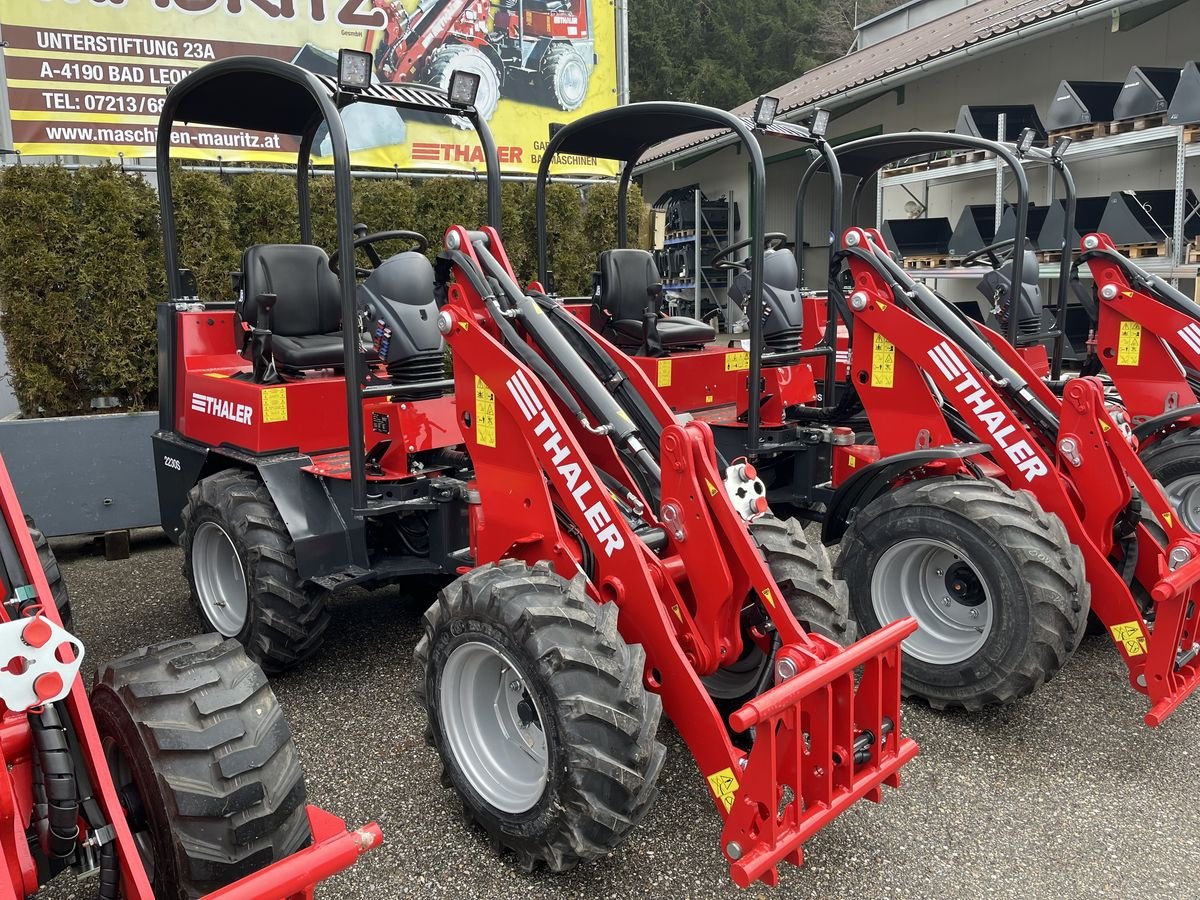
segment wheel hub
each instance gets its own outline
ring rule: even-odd
[[[989,636],[993,621],[993,606],[988,586],[961,549],[947,542],[924,538],[911,538],[894,543],[881,556],[871,576],[872,606],[882,626],[910,615],[918,621],[919,629],[903,643],[905,652],[916,659],[935,665],[950,665],[965,661],[979,651]]]
[[[473,641],[456,646],[447,657],[441,676],[439,702],[441,725],[451,754],[472,787],[487,803],[506,813],[520,814],[534,807],[541,798],[549,777],[549,751],[542,713],[524,674],[504,651],[488,643]]]
[[[1192,475],[1182,477],[1171,482],[1165,486],[1165,493],[1175,509],[1183,523],[1189,530],[1196,531],[1200,528],[1200,475]]]
[[[206,520],[196,529],[191,548],[193,578],[198,599],[203,612],[211,625],[224,637],[238,637],[245,624],[249,605],[247,580],[240,556],[230,536],[220,524]]]

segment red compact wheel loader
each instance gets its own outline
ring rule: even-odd
[[[131,900],[205,897],[223,900],[298,900],[312,897],[315,884],[348,866],[383,839],[374,823],[349,833],[341,820],[305,803],[304,778],[286,719],[264,675],[236,642],[213,634],[146,647],[100,666],[89,697],[79,673],[84,647],[67,629],[60,613],[69,609],[65,587],[49,546],[23,515],[6,469],[0,460],[0,786],[0,899],[19,900],[36,896],[41,886],[63,872],[94,881],[90,895]]]
[[[397,0],[372,0],[373,7],[386,14],[386,26],[373,50],[379,76],[389,82],[422,82],[447,90],[452,73],[465,70],[480,75],[481,83],[476,105],[484,117],[490,119],[501,96],[501,89],[512,79],[519,79],[533,86],[538,103],[569,112],[578,109],[585,102],[595,61],[591,0],[478,0],[422,0],[410,14]]]
[[[274,671],[296,664],[315,651],[328,620],[323,598],[339,585],[383,585],[425,575],[456,576],[427,611],[417,654],[430,741],[469,817],[527,870],[542,864],[557,872],[608,853],[652,805],[665,751],[655,735],[664,710],[693,754],[724,825],[720,842],[736,884],[777,883],[780,862],[802,863],[803,842],[859,799],[877,800],[918,750],[900,724],[900,643],[916,625],[903,619],[854,644],[843,587],[832,578],[829,556],[796,523],[771,516],[754,466],[743,460],[720,461],[705,423],[673,414],[638,368],[545,294],[519,288],[498,232],[500,190],[495,146],[480,111],[430,89],[377,85],[354,90],[280,61],[235,59],[206,65],[170,91],[161,124],[167,136],[175,119],[263,127],[298,134],[301,243],[247,248],[237,304],[204,303],[191,295],[175,241],[168,142],[160,142],[160,190],[171,301],[160,306],[162,428],[154,438],[163,522],[183,544],[186,573],[204,617]],[[478,232],[451,226],[435,268],[424,255],[425,237],[404,230],[354,236],[348,151],[338,108],[359,101],[459,115],[476,129],[487,158],[489,226]],[[335,171],[339,250],[332,259],[312,244],[306,175],[313,136],[328,127]],[[268,112],[245,103],[232,110],[217,97],[278,96]],[[442,340],[452,352],[453,379],[442,375]],[[407,248],[384,258],[375,246],[389,239]],[[361,248],[370,267],[350,258]]]

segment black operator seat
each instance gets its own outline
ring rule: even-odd
[[[661,288],[661,279],[651,253],[640,249],[616,249],[602,252],[599,257],[597,284],[593,299],[593,323],[604,336],[623,348],[638,347],[643,343],[645,310],[652,292]],[[715,330],[697,319],[675,316],[659,316],[657,323],[658,338],[666,349],[701,346],[715,339]]]
[[[246,249],[242,264],[242,292],[235,309],[235,342],[239,348],[245,348],[250,333],[242,324],[253,328],[259,319],[258,298],[265,293],[277,296],[272,316],[273,354],[277,368],[294,371],[342,366],[344,357],[339,279],[329,267],[329,258],[322,248],[304,244],[259,244]]]

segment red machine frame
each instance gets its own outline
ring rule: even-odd
[[[314,885],[353,864],[360,855],[382,843],[382,831],[373,823],[349,832],[341,819],[310,804],[307,810],[314,843],[297,853],[207,896],[209,900],[312,900]],[[5,870],[0,876],[0,900],[22,900],[37,893],[39,886],[37,864],[28,847],[27,829],[32,812],[33,742],[29,717],[37,712],[13,712],[0,703],[0,802],[0,848]],[[113,785],[81,676],[77,677],[61,707],[66,708],[79,739],[79,748],[106,819],[114,829],[124,897],[128,900],[154,900],[154,895]],[[52,596],[6,468],[0,459],[0,512],[16,543],[22,564],[40,598]],[[53,602],[41,606],[40,615],[62,625]],[[10,621],[6,611],[0,606],[0,621]]]
[[[618,604],[623,637],[647,649],[646,688],[662,696],[663,706],[695,757],[725,824],[721,841],[736,883],[744,887],[758,880],[777,885],[779,861],[802,864],[802,843],[860,797],[879,801],[881,785],[899,786],[899,769],[917,753],[916,743],[900,735],[900,642],[917,627],[913,620],[901,620],[845,650],[823,636],[805,633],[779,599],[782,595],[724,490],[708,425],[696,420],[680,425],[637,364],[612,348],[610,354],[664,428],[661,444],[663,506],[675,505],[687,539],[671,534],[661,557],[650,552],[625,521],[596,472],[626,473],[611,444],[562,415],[543,383],[502,344],[483,299],[465,276],[450,284],[443,329],[455,358],[456,395],[475,398],[473,423],[463,431],[476,471],[480,503],[472,505],[471,538],[476,565],[507,558],[553,561],[558,572],[573,572],[584,563],[580,545],[560,528],[554,507],[577,508],[591,528],[581,530],[598,570],[589,587],[594,600]],[[735,747],[699,678],[741,654],[740,610],[749,595],[760,597],[783,644],[776,652],[776,671],[796,673],[743,706],[730,720],[737,730],[757,729],[755,745],[748,754]],[[452,225],[445,240],[485,273],[477,249],[485,247],[515,280],[496,230],[484,229],[481,236]],[[795,794],[780,815],[786,786]],[[754,636],[769,649],[765,632]],[[608,345],[584,325],[591,339]],[[864,667],[856,688],[854,671]]]
[[[877,448],[837,447],[834,455],[899,454],[917,447],[945,447],[956,443],[933,388],[950,403],[975,434],[991,437],[992,453],[974,459],[975,469],[1033,493],[1044,509],[1057,515],[1084,556],[1094,612],[1105,625],[1128,667],[1131,686],[1151,700],[1145,723],[1156,727],[1200,684],[1195,583],[1200,580],[1200,537],[1187,530],[1137,456],[1136,445],[1113,415],[1097,378],[1078,378],[1068,381],[1060,401],[1016,349],[997,333],[981,329],[1006,364],[1023,375],[1036,401],[1059,418],[1059,434],[1050,437],[1012,407],[996,386],[950,339],[899,305],[870,257],[887,254],[881,234],[872,229],[850,228],[843,237],[855,286],[849,302],[856,322],[850,367],[878,443]],[[1131,482],[1167,537],[1163,547],[1144,524],[1137,524],[1137,579],[1150,593],[1156,610],[1152,628],[1109,558],[1117,552],[1112,528],[1132,497]],[[936,473],[974,477],[971,464],[947,459]]]

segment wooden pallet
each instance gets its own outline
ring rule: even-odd
[[[1184,144],[1200,143],[1200,124],[1184,125]]]
[[[690,238],[696,235],[696,229],[682,229],[684,230],[668,231],[665,236],[667,240],[682,238]]]
[[[1148,242],[1131,244],[1117,245],[1117,250],[1130,259],[1143,259],[1162,258],[1167,256],[1167,246],[1165,242]]]
[[[1062,250],[1039,250],[1036,254],[1039,263],[1060,263],[1062,255]]]
[[[1162,126],[1167,124],[1167,114],[1163,112],[1147,116],[1121,120],[1108,123],[1108,135],[1115,135],[1140,131]]]
[[[904,165],[890,166],[886,168],[887,174],[891,176],[928,172],[984,160],[989,156],[988,151],[978,150],[958,152]]]
[[[948,266],[950,262],[950,257],[943,255],[931,255],[927,256],[908,256],[903,258],[903,264],[905,268],[914,269],[923,269],[940,268]]]
[[[1048,144],[1052,147],[1057,139],[1064,137],[1069,138],[1074,144],[1109,135],[1109,126],[1113,123],[1105,122],[1080,125],[1048,132]]]

